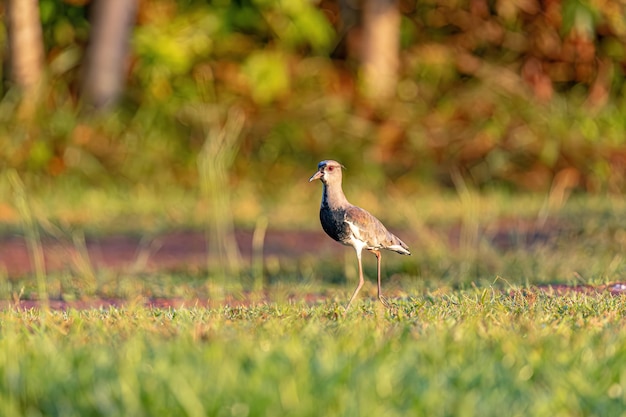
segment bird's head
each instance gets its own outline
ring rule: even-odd
[[[324,160],[319,163],[317,172],[309,179],[309,182],[319,179],[325,184],[327,184],[330,182],[341,182],[342,174],[342,168],[346,168],[343,165],[336,161],[332,160]]]

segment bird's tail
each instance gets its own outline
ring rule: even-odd
[[[386,248],[386,249],[397,252],[397,253],[405,255],[411,255],[411,253],[407,245],[400,239],[396,236],[390,233],[390,243]]]

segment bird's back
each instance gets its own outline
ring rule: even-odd
[[[385,249],[406,255],[411,255],[408,246],[400,239],[392,233],[388,231],[384,225],[377,218],[367,211],[359,207],[353,205],[345,210],[344,221],[348,226],[352,235],[356,239],[362,241],[367,249]]]

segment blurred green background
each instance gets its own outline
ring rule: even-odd
[[[81,0],[44,0],[34,3],[42,53],[37,83],[22,79],[13,67],[20,52],[34,49],[11,45],[15,32],[10,11],[32,2],[8,1],[2,8],[3,89],[0,104],[0,168],[17,173],[33,200],[41,202],[35,213],[69,224],[96,224],[109,229],[195,226],[202,222],[218,194],[228,195],[236,225],[252,228],[261,216],[269,219],[269,227],[317,227],[316,213],[320,187],[306,183],[320,159],[333,158],[347,166],[347,197],[400,227],[408,211],[417,211],[421,195],[466,187],[479,191],[552,194],[561,200],[572,191],[602,195],[621,192],[625,186],[626,140],[626,25],[623,1],[540,1],[437,0],[392,2],[225,0],[141,0],[124,9],[114,2]],[[111,48],[120,50],[118,91],[99,101],[95,94],[89,58],[98,45],[110,45],[93,41],[107,6],[119,21],[129,20],[128,35]],[[365,65],[373,51],[375,60],[392,61],[391,91],[381,95],[368,83]],[[0,183],[0,221],[6,225],[21,221],[7,176]],[[378,57],[373,40],[392,37],[398,48]],[[384,212],[384,206],[401,199],[413,204],[401,213]],[[390,14],[391,27],[370,18]],[[368,18],[367,5],[383,9]]]

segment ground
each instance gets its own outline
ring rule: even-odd
[[[203,232],[195,230],[171,232],[146,238],[138,235],[117,235],[85,239],[84,247],[93,268],[100,269],[119,270],[138,267],[145,271],[205,269],[207,253],[206,240]],[[265,257],[284,257],[295,258],[310,255],[341,259],[344,251],[338,250],[336,244],[320,231],[283,231],[269,230],[266,235],[263,250]],[[524,244],[531,245],[549,240],[551,236],[562,232],[562,228],[555,224],[539,227],[528,224],[504,222],[488,233],[492,244],[500,248],[506,248],[519,240],[520,230],[525,238]],[[33,267],[25,237],[18,235],[0,237],[0,269],[9,279],[33,273]],[[45,261],[45,267],[48,272],[67,268],[73,259],[82,256],[75,242],[65,242],[50,238],[43,238],[41,246]],[[536,286],[526,291],[530,295],[537,291],[546,291],[559,295],[575,292],[619,294],[626,293],[626,283],[617,282],[597,286],[583,284],[575,285],[555,284]],[[118,299],[90,299],[86,300],[50,300],[50,307],[56,309],[119,306],[129,301]],[[177,299],[147,298],[136,301],[153,307],[177,307],[190,304],[189,300]],[[236,236],[243,258],[249,261],[252,251],[252,231],[237,231]],[[451,227],[446,232],[452,247],[459,240],[460,227]],[[37,307],[40,303],[35,300],[20,300],[20,306],[24,308]],[[193,300],[193,305],[207,305],[207,300]],[[246,299],[228,300],[224,302],[249,303]],[[312,294],[308,298],[314,300],[320,297]],[[13,302],[5,301],[5,305]]]

